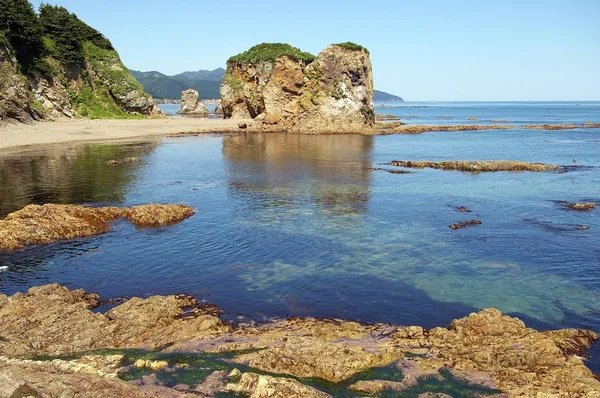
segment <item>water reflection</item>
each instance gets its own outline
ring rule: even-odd
[[[105,160],[132,157],[142,157],[153,151],[156,146],[153,142],[130,144],[86,144],[74,146],[59,146],[36,150],[30,150],[10,153],[0,157],[0,218],[29,204],[62,203],[121,202],[124,198],[124,193],[134,177],[133,171],[140,167],[140,163],[113,167],[105,165]]]
[[[363,214],[367,212],[370,195],[372,163],[373,137],[354,135],[325,135],[319,136],[272,134],[245,134],[223,137],[223,152],[228,168],[228,185],[231,195],[240,199],[251,209],[285,206],[314,204],[319,211],[335,215]]]

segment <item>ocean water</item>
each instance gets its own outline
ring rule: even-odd
[[[589,201],[600,203],[600,130],[581,128],[567,131],[512,130],[432,133],[390,136],[253,134],[213,135],[124,144],[78,144],[0,153],[0,217],[31,203],[72,203],[127,206],[148,203],[183,203],[194,207],[197,214],[179,224],[159,229],[138,229],[125,222],[117,222],[109,234],[0,254],[0,293],[9,294],[51,281],[96,292],[107,298],[184,292],[221,306],[230,320],[240,315],[257,320],[293,315],[342,318],[370,322],[391,322],[404,325],[445,326],[453,319],[490,306],[520,317],[532,328],[584,327],[600,332],[600,209],[582,213],[565,208],[564,202]],[[523,124],[600,122],[600,102],[588,103],[404,103],[377,109],[378,113],[393,114],[412,124]],[[398,175],[372,169],[392,160],[517,160],[575,166],[566,172],[503,172],[478,174],[426,169]],[[141,162],[112,168],[103,164],[106,159],[141,156]],[[481,225],[454,231],[449,224],[472,219],[482,220]],[[600,371],[600,352],[594,348],[590,366]],[[457,206],[469,207],[472,213],[457,213]]]

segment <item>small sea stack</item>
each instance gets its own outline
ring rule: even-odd
[[[197,90],[189,89],[182,92],[181,103],[181,109],[175,113],[185,116],[206,117],[209,115],[209,111],[205,105],[199,101],[199,94]]]

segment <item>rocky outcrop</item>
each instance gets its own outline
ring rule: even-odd
[[[123,217],[138,226],[162,226],[178,222],[193,215],[195,211],[189,207],[181,205],[145,205],[128,208],[111,207],[93,208],[71,205],[51,204],[43,205],[29,205],[21,210],[9,214],[4,220],[0,220],[0,250],[12,250],[21,248],[27,245],[45,244],[61,240],[92,236],[109,232],[109,222]]]
[[[31,90],[29,88],[29,84],[26,78],[18,72],[18,65],[16,59],[8,46],[0,44],[0,121],[5,120],[21,122],[26,123],[35,120],[40,120],[44,118],[44,109],[39,101],[36,101]]]
[[[429,330],[416,326],[399,326],[387,324],[364,325],[356,322],[294,318],[276,321],[260,326],[231,327],[214,315],[214,308],[208,309],[192,297],[184,295],[133,298],[103,314],[89,311],[100,303],[97,295],[54,285],[31,288],[26,294],[0,295],[0,391],[6,395],[59,396],[94,392],[100,396],[216,396],[219,391],[258,397],[305,397],[354,396],[358,392],[386,396],[432,392],[452,394],[458,390],[467,396],[576,397],[598,398],[600,382],[585,365],[581,356],[599,336],[590,331],[571,329],[541,332],[528,328],[519,319],[506,316],[491,308],[454,321],[448,328],[439,327]],[[59,358],[28,360],[23,358],[45,355],[73,354]],[[97,351],[108,348],[133,349],[137,351]]]
[[[221,104],[225,118],[256,119],[268,125],[275,125],[286,130],[295,130],[307,132],[343,132],[370,129],[374,124],[373,85],[372,68],[368,51],[360,46],[345,43],[328,47],[315,57],[289,46],[280,44],[265,44],[257,46],[229,60],[227,70],[221,86]]]
[[[177,113],[177,114],[193,116],[208,116],[209,112],[207,108],[204,104],[199,101],[199,93],[195,90],[189,89],[182,92],[181,101],[181,109]]]

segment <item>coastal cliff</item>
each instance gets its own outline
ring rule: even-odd
[[[373,86],[373,76],[369,52],[361,46],[351,43],[332,44],[316,56],[286,44],[274,43],[263,43],[229,59],[221,88],[222,107],[225,118],[244,119],[251,118],[269,125],[276,125],[289,130],[302,130],[306,132],[339,132],[360,130],[374,125]]]
[[[140,116],[160,116],[161,112],[150,97],[123,64],[113,46],[101,33],[90,27],[64,8],[42,4],[39,15],[34,12],[30,3],[25,0],[12,0],[0,3],[0,58],[0,121],[30,122],[34,120],[49,120],[86,116],[92,118],[124,118]]]

